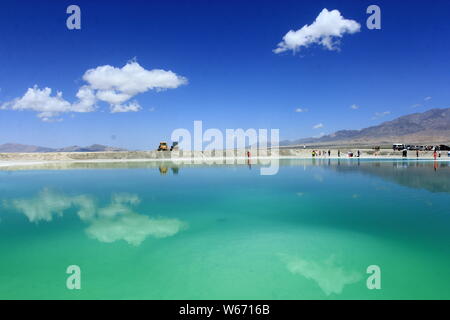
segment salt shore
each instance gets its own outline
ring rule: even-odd
[[[57,153],[0,153],[0,168],[6,169],[13,167],[17,169],[21,168],[30,169],[41,166],[52,167],[70,166],[72,164],[102,164],[125,163],[150,163],[167,162],[195,164],[245,164],[249,159],[245,150],[230,150],[226,151],[182,152],[184,151],[169,152],[145,151],[110,152]],[[266,163],[271,160],[282,159],[312,159],[312,149],[307,149],[281,148],[278,150],[272,150],[261,152],[253,152],[250,157],[255,165],[258,161],[262,164]],[[360,149],[360,159],[384,160],[391,159],[404,159],[401,152],[391,150],[383,149],[376,153],[371,149]],[[330,157],[327,150],[320,150],[322,155],[316,155],[315,159],[355,159],[358,149],[340,149],[340,157],[338,157],[338,149],[330,149]],[[434,160],[433,151],[424,152],[420,151],[418,159],[415,151],[409,151],[406,159],[417,160]],[[437,157],[437,161],[450,161],[447,151],[441,151],[441,157]],[[350,158],[347,152],[354,152],[354,157]]]

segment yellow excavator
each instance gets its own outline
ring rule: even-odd
[[[169,150],[167,142],[160,142],[159,146],[157,150],[158,151],[167,151]]]
[[[169,151],[169,148],[167,142],[163,142],[165,141],[162,142],[161,141],[157,150],[158,151]],[[170,151],[178,150],[178,142],[173,142],[172,146],[170,147]]]

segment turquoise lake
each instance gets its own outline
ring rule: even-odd
[[[277,175],[261,176],[258,165],[205,166],[168,163],[76,164],[63,168],[46,167],[18,170],[0,170],[0,299],[450,299],[450,162],[388,160],[319,160],[282,160]],[[81,268],[81,290],[70,290],[66,288],[67,268],[72,264]],[[381,271],[381,289],[369,290],[366,284],[368,276],[367,267],[377,265]]]

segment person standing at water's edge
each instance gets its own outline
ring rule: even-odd
[[[403,158],[406,158],[407,156],[407,149],[403,149],[402,154]]]

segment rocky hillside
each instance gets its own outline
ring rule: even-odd
[[[376,143],[381,144],[385,143],[389,144],[398,142],[411,144],[418,143],[450,143],[450,108],[446,109],[434,109],[421,113],[412,114],[400,117],[391,121],[384,122],[379,125],[366,128],[359,130],[344,130],[338,131],[332,134],[323,136],[319,138],[309,138],[292,141],[283,141],[282,145],[320,144],[329,143],[335,144],[354,143]]]

